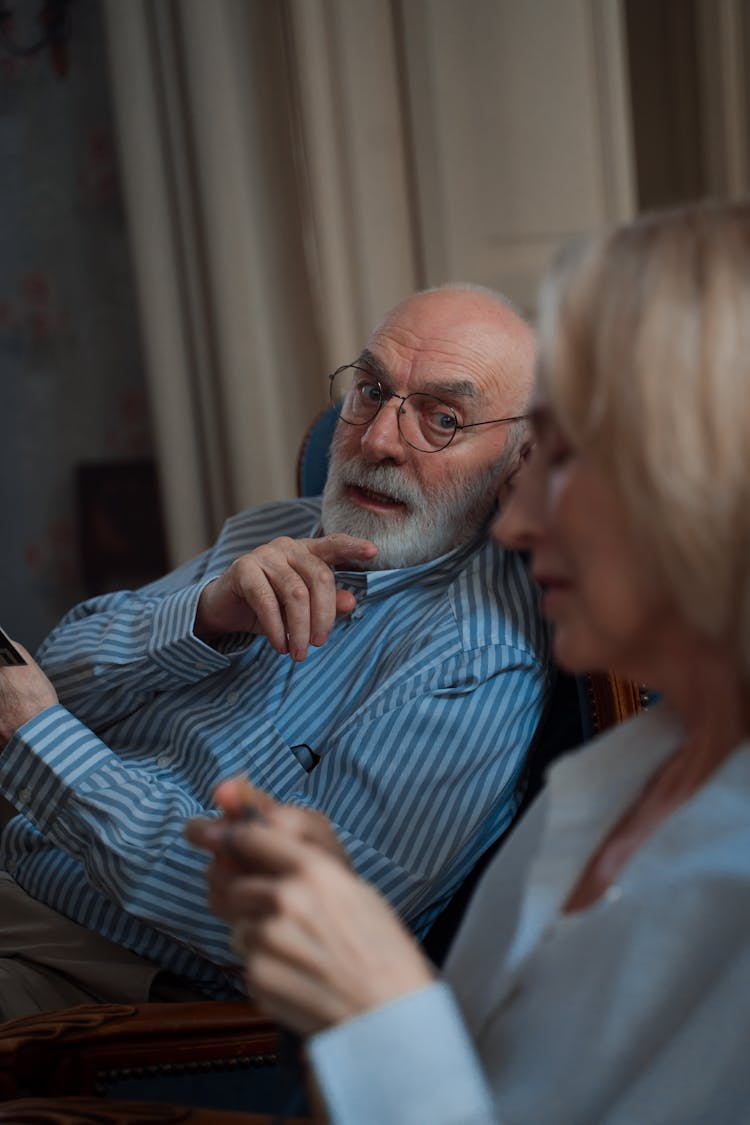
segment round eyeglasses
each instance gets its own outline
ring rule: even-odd
[[[430,394],[416,391],[404,397],[386,389],[366,368],[355,365],[343,365],[329,376],[331,403],[339,418],[350,425],[363,426],[372,422],[385,402],[393,398],[399,399],[401,404],[397,412],[397,423],[401,437],[410,446],[418,451],[430,453],[444,450],[453,440],[458,431],[485,425],[518,422],[526,419],[527,415],[514,416],[464,424],[459,423],[455,408]]]

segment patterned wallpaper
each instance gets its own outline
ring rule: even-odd
[[[134,292],[118,175],[103,26],[99,0],[73,0],[66,75],[56,75],[49,50],[25,59],[11,58],[0,48],[0,416],[3,425],[0,446],[0,625],[32,649],[64,611],[83,596],[76,501],[76,466],[83,462],[147,458],[151,442]],[[10,0],[2,6],[13,10],[12,33],[16,42],[29,43],[38,38],[41,0]]]

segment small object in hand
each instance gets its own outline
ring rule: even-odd
[[[239,819],[246,823],[256,821],[261,821],[264,819],[259,810],[255,807],[248,805],[249,806],[244,806],[239,816]]]
[[[214,798],[225,817],[225,828],[222,835],[222,851],[224,859],[240,867],[245,866],[245,860],[241,852],[236,849],[235,832],[238,825],[265,820],[255,801],[255,792],[249,781],[243,777],[237,777],[220,784],[217,788]]]
[[[28,663],[4,631],[0,627],[0,666],[13,666],[24,665]]]
[[[240,776],[219,784],[215,793],[214,798],[217,804],[227,818],[233,821],[248,822],[264,818],[257,807],[254,789],[248,779]]]

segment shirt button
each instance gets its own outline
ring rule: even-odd
[[[239,693],[235,691],[231,691],[226,697],[226,701],[229,705],[233,705],[237,703],[239,699]]]
[[[32,790],[27,787],[23,787],[19,792],[19,796],[21,800],[25,803],[30,803],[32,796]]]
[[[167,754],[162,754],[158,756],[156,763],[159,768],[165,768],[170,765],[171,761],[171,756]]]
[[[606,889],[604,896],[606,902],[617,902],[622,896],[622,888],[616,884],[612,884]]]

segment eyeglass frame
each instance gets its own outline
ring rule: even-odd
[[[428,454],[442,452],[452,443],[458,431],[486,425],[518,422],[528,420],[530,415],[526,414],[463,424],[457,422],[455,408],[430,392],[420,391],[411,392],[405,397],[383,387],[381,381],[373,375],[371,371],[354,363],[348,363],[340,366],[328,376],[329,382],[329,399],[338,419],[349,425],[357,427],[370,425],[378,415],[384,403],[393,398],[400,400],[401,406],[397,413],[397,423],[399,434],[404,442],[415,451]],[[413,445],[403,433],[400,420],[407,400],[417,395],[434,399],[454,417],[454,427],[447,442],[436,449],[429,450]],[[373,416],[363,422],[353,422],[343,416],[339,411],[333,397],[333,381],[340,373],[349,368],[360,371],[369,377],[378,388],[381,397]]]

